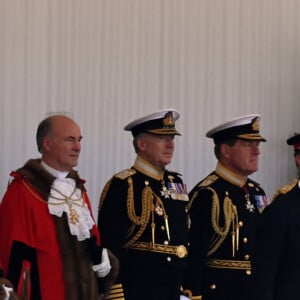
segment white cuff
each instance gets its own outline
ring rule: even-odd
[[[95,271],[96,272],[98,277],[103,277],[107,276],[111,269],[111,266],[110,261],[108,255],[107,249],[105,248],[103,248],[102,253],[102,261],[101,263],[97,265],[93,265],[92,267],[93,271]]]
[[[180,300],[189,300],[189,298],[183,295],[180,295]]]

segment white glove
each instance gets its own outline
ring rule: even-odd
[[[5,286],[5,284],[2,284],[1,286],[5,294],[5,296],[4,300],[9,300],[10,296],[10,292],[13,292],[13,288]]]
[[[180,295],[180,300],[191,300],[189,298],[183,295]]]
[[[93,265],[92,268],[94,272],[96,272],[98,277],[103,277],[107,276],[111,269],[111,266],[107,251],[107,249],[105,248],[103,248],[102,253],[102,261],[101,263],[97,265]]]

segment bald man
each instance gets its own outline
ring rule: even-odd
[[[101,248],[99,233],[92,214],[90,202],[82,180],[74,169],[77,165],[81,149],[82,136],[79,126],[69,117],[62,115],[55,115],[42,120],[37,129],[36,140],[38,149],[42,157],[38,159],[31,159],[22,167],[11,173],[12,179],[0,206],[0,261],[3,265],[3,270],[7,277],[11,281],[18,296],[28,299],[53,300],[76,300],[89,299],[98,300],[100,296],[99,278],[107,278],[112,275],[111,265],[107,249]]]

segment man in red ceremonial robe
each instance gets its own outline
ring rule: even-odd
[[[0,260],[3,265],[3,270],[7,277],[13,284],[15,290],[20,298],[35,300],[98,300],[101,294],[99,287],[103,282],[103,278],[110,280],[114,276],[115,268],[111,268],[111,253],[106,249],[101,247],[99,233],[92,214],[90,202],[82,180],[74,169],[77,164],[81,148],[81,132],[79,126],[69,117],[61,115],[47,117],[38,126],[36,137],[38,149],[42,155],[41,159],[31,159],[22,167],[11,173],[13,179],[6,192],[0,207]]]

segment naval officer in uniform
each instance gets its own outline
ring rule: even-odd
[[[299,288],[300,276],[300,187],[299,178],[293,180],[285,186],[279,189],[273,197],[272,203],[265,209],[262,215],[262,223],[258,231],[257,248],[257,258],[255,262],[257,271],[257,300],[277,300],[281,299],[296,300],[300,300],[300,290]],[[287,144],[293,146],[294,150],[294,158],[296,166],[300,171],[300,134],[296,134],[287,140]]]
[[[189,256],[189,264],[183,286],[185,294],[191,299],[216,300],[253,300],[253,294],[254,282],[252,273],[251,262],[255,250],[256,228],[260,212],[267,202],[265,193],[258,183],[247,177],[258,170],[259,146],[265,139],[260,135],[259,128],[260,115],[252,114],[231,120],[208,131],[206,136],[214,140],[214,150],[217,161],[216,169],[194,187],[189,194],[190,201],[187,207],[191,220]]]
[[[142,117],[129,123],[124,129],[131,132],[133,136],[133,145],[137,155],[133,166],[114,175],[106,184],[101,194],[99,205],[98,223],[103,245],[110,248],[120,260],[120,275],[112,289],[110,299],[145,300],[179,300],[182,275],[186,264],[188,233],[188,220],[186,212],[186,207],[188,199],[187,189],[179,173],[165,169],[172,161],[175,145],[175,136],[181,135],[175,127],[175,123],[179,117],[179,112],[174,109],[165,109]]]

